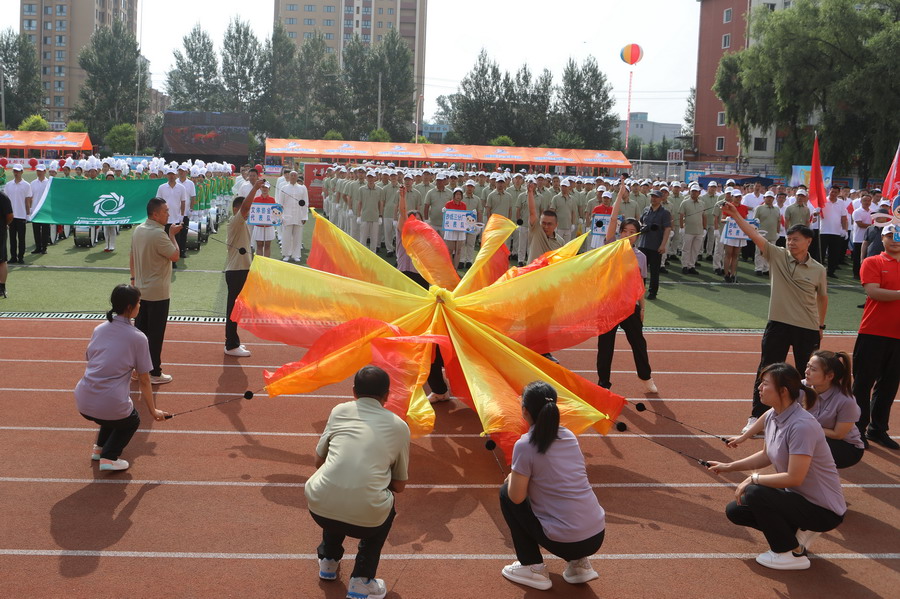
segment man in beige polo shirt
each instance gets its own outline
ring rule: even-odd
[[[768,365],[786,361],[789,348],[793,348],[795,366],[800,372],[804,370],[813,351],[817,350],[824,332],[828,304],[826,270],[823,266],[812,258],[808,251],[813,239],[813,232],[804,225],[796,225],[787,230],[786,248],[779,247],[762,236],[758,230],[742,218],[735,205],[727,203],[722,207],[723,216],[731,217],[756,246],[769,265],[771,290],[768,319],[761,343],[761,358],[757,376]],[[760,401],[758,388],[754,382],[752,414],[744,430],[745,433],[768,408]]]
[[[183,227],[179,224],[173,224],[165,231],[169,218],[169,210],[166,201],[160,198],[152,198],[147,205],[147,220],[136,228],[132,238],[130,259],[131,281],[141,292],[141,308],[135,320],[135,326],[147,336],[153,367],[150,373],[151,384],[164,384],[172,381],[172,377],[161,372],[161,352],[169,310],[172,264],[178,261],[180,254],[176,237]]]
[[[312,518],[323,530],[322,541],[317,550],[319,561],[319,577],[325,580],[335,580],[346,536],[360,539],[355,565],[348,586],[348,596],[379,598],[386,594],[384,581],[375,577],[382,549],[395,516],[394,494],[404,491],[408,474],[410,432],[405,422],[383,407],[389,396],[390,380],[385,371],[375,366],[367,366],[356,372],[353,389],[355,400],[337,405],[332,411],[316,448],[315,464],[317,469],[305,484],[304,491]]]

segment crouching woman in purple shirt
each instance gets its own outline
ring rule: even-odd
[[[536,381],[526,385],[522,395],[522,415],[531,428],[516,443],[513,450],[512,470],[500,490],[501,510],[509,527],[518,561],[503,568],[502,575],[511,581],[541,590],[551,589],[552,584],[541,554],[541,547],[569,562],[562,578],[572,584],[588,582],[598,577],[588,558],[600,549],[605,536],[605,512],[600,505],[587,477],[584,460],[576,437],[571,431],[559,425],[560,417],[556,390],[546,382]]]
[[[818,397],[814,390],[803,385],[796,368],[784,363],[775,363],[762,370],[758,383],[761,401],[772,409],[765,414],[764,449],[746,458],[730,463],[710,462],[709,468],[716,473],[751,470],[752,474],[736,487],[735,500],[726,507],[726,515],[731,522],[760,530],[766,537],[771,550],[757,556],[756,561],[765,567],[781,570],[802,570],[810,567],[807,551],[815,538],[841,524],[847,509],[834,460],[821,425],[808,410],[813,410]],[[760,474],[757,470],[773,465],[776,473]],[[801,392],[805,395],[806,411],[801,404]]]
[[[131,323],[140,310],[140,291],[133,286],[122,284],[113,289],[111,296],[112,309],[106,313],[107,322],[95,327],[86,352],[87,363],[85,374],[77,384],[74,392],[77,408],[83,417],[101,425],[91,459],[99,462],[100,471],[118,471],[128,469],[129,463],[119,457],[140,425],[140,417],[130,398],[130,380],[132,371],[137,371],[142,397],[151,415],[158,421],[164,420],[168,413],[155,408],[149,374],[153,367],[147,337]]]

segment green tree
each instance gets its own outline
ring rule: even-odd
[[[515,146],[513,139],[507,135],[499,135],[489,141],[489,145],[494,146]]]
[[[25,118],[19,125],[18,130],[23,131],[49,131],[50,129],[49,123],[39,114],[35,114]]]
[[[234,112],[247,112],[253,115],[259,114],[258,100],[261,94],[259,70],[262,56],[259,40],[253,33],[248,23],[235,17],[229,24],[223,37],[222,58],[222,81],[223,85],[222,110]]]
[[[220,110],[223,90],[222,80],[219,71],[219,59],[210,36],[198,23],[183,39],[183,50],[174,50],[175,66],[166,75],[166,87],[172,110],[213,111]]]
[[[334,129],[349,137],[350,131],[349,101],[344,81],[336,54],[328,52],[328,47],[321,32],[316,32],[312,37],[304,40],[297,53],[297,64],[301,65],[296,74],[299,93],[295,120],[291,127],[292,134],[302,138],[320,139],[327,131]]]
[[[264,135],[281,138],[289,136],[289,126],[296,121],[300,99],[298,73],[300,69],[296,59],[297,48],[280,22],[275,24],[271,38],[266,43],[261,54],[257,74],[261,94],[253,115],[254,129]]]
[[[149,154],[161,154],[163,147],[163,129],[164,113],[157,113],[144,121],[139,136],[139,142],[141,147],[150,150]]]
[[[414,139],[413,143],[422,144],[430,144],[433,143],[424,136],[420,135],[419,135]]]
[[[468,144],[483,145],[500,132],[495,128],[496,109],[500,93],[501,72],[497,64],[489,58],[486,51],[482,48],[472,69],[460,83],[454,106],[452,125],[455,132]]]
[[[534,147],[546,142],[550,136],[554,89],[552,73],[546,69],[536,79],[532,74],[526,63],[517,71],[514,78],[514,103],[511,109],[514,115],[514,129],[520,145]]]
[[[40,78],[40,64],[34,44],[30,42],[25,34],[18,34],[9,28],[0,33],[0,76],[4,77],[6,121],[3,126],[16,129],[25,118],[41,111],[41,100],[43,95]]]
[[[79,65],[85,72],[86,78],[80,90],[78,103],[73,113],[74,117],[84,121],[93,137],[99,139],[116,124],[134,120],[136,108],[142,114],[149,104],[149,71],[147,61],[140,56],[136,38],[122,21],[116,20],[111,27],[102,27],[94,31],[88,44],[81,51],[78,58]],[[140,91],[137,85],[140,79]]]
[[[124,123],[113,126],[104,137],[104,144],[109,152],[114,153],[129,153],[133,151],[135,146],[136,131],[134,125],[128,123]]]
[[[371,68],[374,72],[377,87],[377,75],[381,74],[381,93],[382,127],[395,139],[404,139],[411,133],[415,107],[414,97],[415,87],[412,64],[414,55],[407,42],[399,33],[397,29],[391,29],[374,48],[371,57]]]
[[[86,125],[83,121],[77,120],[71,120],[67,122],[65,132],[87,132],[88,130]]]
[[[855,167],[862,178],[868,178],[870,172],[884,173],[892,159],[900,133],[900,85],[896,55],[900,48],[900,3],[875,0],[798,0],[789,11],[756,10],[751,16],[751,33],[756,42],[747,49],[725,56],[720,63],[713,89],[724,103],[729,123],[736,126],[745,145],[749,143],[752,129],[775,130],[783,137],[782,148],[776,156],[781,172],[789,172],[791,164],[809,164],[813,136],[811,122],[819,132],[823,162],[845,172]]]
[[[340,141],[344,140],[344,138],[340,131],[332,129],[326,132],[323,137],[324,140],[336,140]]]
[[[578,134],[563,130],[555,132],[548,142],[548,147],[568,149],[581,149],[585,147],[585,142]]]
[[[368,141],[377,142],[390,142],[391,138],[390,134],[383,128],[377,128],[368,133]]]
[[[695,124],[696,102],[696,87],[691,86],[684,117],[684,122],[682,128],[682,135],[685,136],[693,137]],[[693,147],[693,142],[692,144],[688,147]]]
[[[618,127],[618,118],[613,112],[612,88],[593,56],[588,56],[579,67],[571,58],[567,63],[563,73],[562,83],[557,93],[556,110],[556,131],[566,130],[582,138],[587,148],[600,149],[611,147]]]

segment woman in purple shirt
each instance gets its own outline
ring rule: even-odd
[[[798,371],[786,363],[775,363],[763,369],[758,380],[761,401],[772,408],[765,417],[765,444],[762,450],[746,458],[730,463],[710,462],[709,469],[717,473],[752,470],[752,474],[736,486],[735,499],[726,508],[726,515],[733,523],[763,531],[771,549],[757,556],[756,561],[765,567],[781,570],[802,570],[810,567],[807,550],[820,533],[832,530],[842,522],[847,509],[837,471],[821,425],[808,410],[814,409],[817,399],[816,391],[802,384]],[[773,465],[776,473],[760,474],[757,470]],[[805,396],[806,411],[800,404],[801,393]]]
[[[559,425],[560,417],[556,390],[546,382],[536,381],[526,385],[522,395],[522,415],[530,429],[514,445],[511,472],[500,490],[501,510],[509,527],[518,561],[503,568],[502,575],[511,581],[541,590],[550,589],[552,584],[541,554],[541,546],[569,562],[562,578],[571,584],[585,583],[598,577],[587,558],[601,548],[605,533],[605,512],[600,505],[587,477],[584,459],[575,434]]]
[[[146,336],[131,323],[140,310],[140,291],[135,287],[121,283],[113,289],[111,296],[112,309],[106,313],[107,321],[95,328],[86,352],[87,364],[85,373],[74,390],[77,409],[83,417],[99,424],[100,428],[90,459],[99,462],[100,471],[118,471],[128,469],[129,463],[119,457],[140,425],[140,418],[130,398],[130,382],[132,370],[137,372],[142,397],[154,419],[162,422],[168,413],[155,408],[149,373],[153,368]]]

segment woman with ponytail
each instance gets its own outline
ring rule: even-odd
[[[135,287],[121,283],[113,289],[111,296],[112,309],[107,312],[106,321],[95,328],[86,352],[87,362],[85,373],[74,390],[77,409],[83,417],[101,425],[90,459],[99,462],[100,471],[118,471],[128,469],[129,463],[119,457],[140,425],[140,418],[130,398],[130,382],[132,371],[137,372],[142,397],[151,415],[158,421],[164,420],[168,413],[155,408],[149,373],[153,367],[146,336],[131,323],[140,310],[140,291]]]
[[[807,551],[811,544],[820,534],[835,529],[842,521],[847,508],[842,492],[839,476],[821,425],[809,411],[815,408],[818,398],[815,390],[803,385],[796,368],[784,363],[777,363],[764,367],[757,382],[761,401],[771,408],[765,415],[765,444],[762,450],[746,458],[730,463],[710,462],[709,469],[716,473],[751,470],[752,474],[738,484],[734,500],[726,508],[726,515],[731,522],[763,531],[771,550],[757,556],[756,561],[765,567],[781,570],[802,570],[810,567]],[[776,472],[763,474],[757,471],[771,465]],[[805,402],[806,411],[800,403]]]
[[[837,468],[841,469],[853,466],[861,460],[864,452],[864,442],[858,429],[855,425],[860,416],[860,409],[852,393],[851,360],[847,353],[818,350],[812,354],[805,372],[806,379],[802,383],[803,389],[808,384],[815,392],[818,399],[810,406],[804,402],[804,406],[816,419],[821,425]],[[729,439],[728,446],[734,448],[744,441],[760,433],[765,425],[765,418],[760,417],[748,430],[741,435]]]
[[[530,428],[516,443],[513,450],[512,470],[500,490],[501,509],[509,528],[518,561],[503,568],[502,575],[511,581],[544,591],[552,586],[541,552],[541,547],[569,562],[563,576],[567,583],[575,584],[587,582],[598,577],[588,560],[602,545],[605,533],[605,514],[588,480],[583,456],[575,435],[560,424],[556,390],[546,382],[536,381],[526,386],[522,394],[522,416]]]

